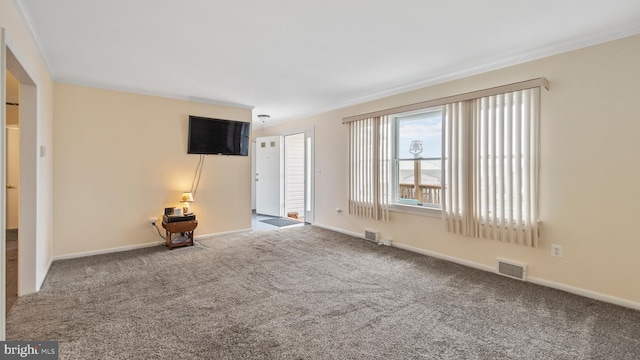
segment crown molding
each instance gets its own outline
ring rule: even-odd
[[[123,92],[141,95],[158,97],[179,100],[217,105],[241,109],[253,110],[254,106],[250,105],[214,99],[210,99],[192,96],[186,96],[168,92],[152,91],[141,89],[95,83],[78,81],[63,78],[56,80],[56,83],[88,87],[98,89]]]
[[[294,121],[323,113],[340,109],[440,84],[539,59],[638,34],[640,33],[640,25],[627,23],[607,32],[591,34],[558,42],[534,49],[524,53],[511,55],[498,60],[486,61],[478,66],[465,67],[461,66],[446,68],[425,79],[389,88],[349,99],[341,102],[331,103],[326,106],[321,106],[301,114],[279,118],[275,113],[268,126]],[[213,104],[243,109],[253,109],[254,107],[250,105],[219,100],[207,99],[169,92],[153,91],[131,88],[124,86],[113,86],[102,84],[79,82],[72,79],[59,78],[38,34],[37,30],[24,0],[12,0],[17,11],[34,42],[52,79],[57,82],[86,86],[153,96]]]
[[[41,41],[39,37],[35,26],[28,10],[26,6],[22,0],[13,0],[14,5],[23,22],[26,27],[28,32],[33,40],[39,52],[52,79],[56,80],[56,75],[53,66]]]
[[[211,104],[224,106],[229,107],[238,108],[242,109],[253,110],[255,106],[238,103],[219,100],[202,98],[190,96],[186,98],[190,101]]]
[[[612,41],[640,34],[640,25],[635,24],[628,27],[601,34],[595,34],[562,42],[559,42],[500,60],[486,63],[466,69],[452,68],[444,71],[443,75],[436,76],[374,93],[322,108],[295,119],[302,119],[327,112],[336,110],[420,89],[492,71],[540,59]]]

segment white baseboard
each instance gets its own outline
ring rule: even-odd
[[[640,310],[640,303],[617,297],[556,282],[540,278],[528,276],[526,281],[539,285],[564,291],[581,296],[633,309]],[[479,263],[462,259],[447,255],[393,242],[391,246],[401,249],[437,258],[459,264],[473,268],[498,274],[494,267]],[[330,230],[360,238],[364,236],[353,232],[330,226],[319,224],[313,224],[316,226]]]
[[[39,292],[41,288],[44,283],[52,265],[54,260],[53,261],[53,257],[48,263],[46,270],[44,271],[44,275],[37,281],[36,286],[35,292]],[[24,295],[25,294],[20,294],[20,296]]]
[[[637,310],[640,310],[640,303],[600,293],[548,280],[534,277],[528,276],[526,281],[539,285],[564,291],[581,296],[609,303]],[[408,245],[393,243],[392,246],[402,249],[445,260],[492,273],[497,273],[495,268],[487,265],[458,258],[409,246]]]
[[[194,240],[202,240],[221,236],[226,235],[241,233],[253,231],[251,230],[253,229],[249,228],[247,229],[235,230],[231,231],[215,233],[194,236]]]
[[[355,232],[349,231],[331,226],[326,225],[318,223],[314,223],[313,226],[314,226],[325,229],[330,230],[348,235],[364,239],[364,234],[360,234]]]
[[[52,261],[60,260],[71,259],[104,254],[126,251],[156,246],[164,243],[164,241],[155,241],[146,243],[131,245],[124,246],[112,248],[67,254],[53,257]],[[225,235],[246,232],[251,231],[250,227],[249,229],[244,229],[225,232],[216,233],[194,236],[194,240],[201,240],[215,237]]]
[[[576,287],[539,278],[529,276],[526,281],[543,286],[552,288],[564,291],[585,297],[633,309],[640,310],[640,303],[592,291]]]
[[[82,252],[67,254],[56,256],[53,257],[53,261],[61,260],[78,258],[97,255],[119,252],[133,250],[150,247],[156,246],[164,243],[164,241],[155,241],[146,243],[131,245],[105,249]]]
[[[426,250],[406,245],[393,242],[391,246],[397,248],[425,255],[444,260],[455,263],[474,268],[485,271],[490,272],[496,273],[496,269],[494,267],[479,263],[458,258],[439,253]]]

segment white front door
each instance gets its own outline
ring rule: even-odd
[[[282,216],[283,198],[282,183],[282,157],[281,136],[272,136],[268,137],[257,137],[255,146],[256,154],[256,170],[254,179],[256,183],[256,213],[265,215],[276,216]]]

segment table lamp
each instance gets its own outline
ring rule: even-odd
[[[190,203],[194,201],[194,199],[191,192],[184,192],[181,197],[180,203],[181,202],[183,206],[183,215],[184,215],[191,212],[190,209]]]

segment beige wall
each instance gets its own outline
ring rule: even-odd
[[[497,256],[528,264],[530,277],[539,283],[572,290],[631,306],[640,307],[640,236],[637,229],[640,200],[640,118],[637,105],[640,94],[640,36],[635,36],[391,97],[318,115],[298,121],[266,128],[265,135],[315,127],[315,167],[322,172],[315,179],[315,218],[317,224],[362,234],[364,228],[377,230],[397,243],[480,265],[486,268],[494,268]],[[348,190],[347,127],[340,122],[343,117],[544,76],[551,82],[551,90],[542,94],[541,165],[541,203],[542,237],[539,248],[533,249],[486,240],[466,238],[445,233],[439,218],[393,213],[389,223],[367,221],[347,214],[336,214],[335,208],[347,209]],[[551,243],[564,246],[564,258],[551,258],[550,252]]]
[[[54,255],[59,256],[138,245],[162,240],[149,222],[149,217],[160,217],[165,207],[178,206],[181,193],[190,189],[199,156],[187,154],[188,115],[195,115],[245,121],[251,121],[251,110],[243,109],[64,84],[55,84],[54,203]],[[192,207],[200,221],[195,236],[251,229],[250,156],[206,156],[199,187]]]

